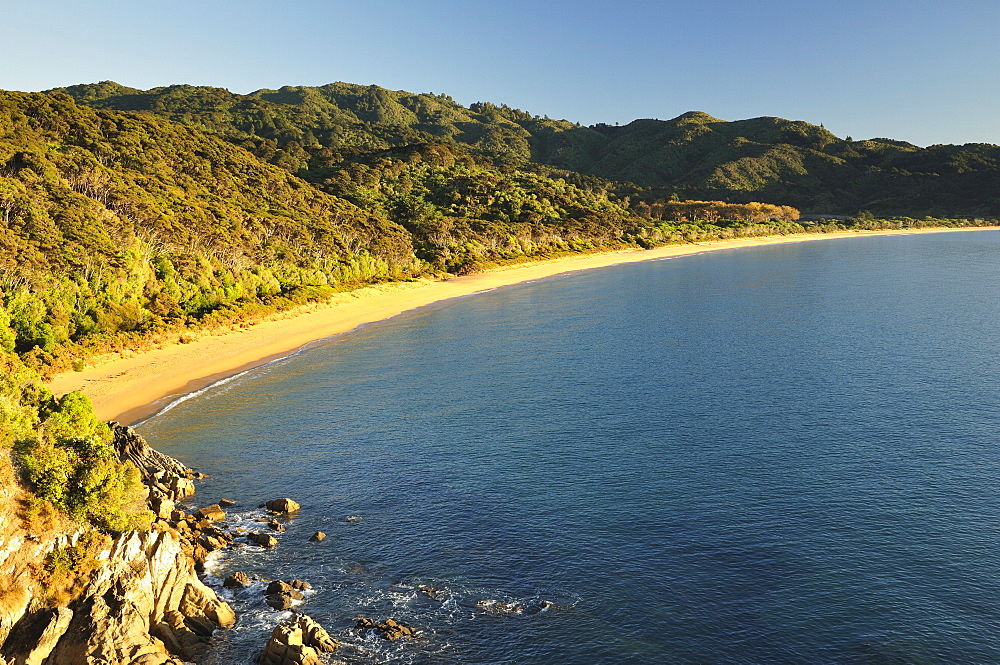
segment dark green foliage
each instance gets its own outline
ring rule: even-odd
[[[3,372],[0,382],[0,451],[6,464],[8,450],[13,448],[27,483],[39,500],[53,504],[71,517],[104,531],[114,533],[141,527],[148,523],[144,500],[144,490],[136,470],[132,465],[119,462],[114,454],[111,431],[106,424],[97,421],[88,399],[80,393],[70,393],[57,400],[42,386],[39,376],[24,366],[14,354],[0,353]]]
[[[304,175],[353,155],[421,143],[440,143],[488,160],[499,168],[523,168],[544,164],[639,186],[633,193],[651,201],[677,193],[688,199],[720,199],[736,202],[762,201],[795,206],[817,213],[846,213],[865,207],[882,214],[999,215],[1000,207],[998,160],[1000,148],[991,145],[935,146],[925,149],[891,139],[841,140],[820,126],[771,117],[725,122],[701,112],[690,112],[668,121],[642,119],[621,127],[605,125],[586,127],[536,116],[501,105],[478,103],[466,108],[441,95],[411,93],[340,83],[317,87],[288,87],[241,96],[216,88],[173,86],[142,92],[108,82],[64,89],[80,102],[104,108],[143,110],[217,133],[284,168]]]

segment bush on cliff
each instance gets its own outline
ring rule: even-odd
[[[3,370],[0,380],[0,446],[13,449],[26,481],[38,500],[51,504],[78,521],[90,524],[105,532],[115,533],[149,525],[149,513],[145,510],[144,491],[137,471],[132,465],[118,462],[112,443],[112,434],[107,425],[98,421],[88,398],[77,392],[70,393],[57,400],[44,388],[38,375],[24,366],[14,354],[0,353],[0,364]]]

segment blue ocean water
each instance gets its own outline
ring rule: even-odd
[[[199,485],[198,505],[234,498],[233,523],[260,530],[258,502],[287,495],[304,506],[272,551],[246,546],[225,555],[210,568],[210,584],[236,569],[269,578],[309,580],[315,588],[297,609],[320,621],[344,644],[331,663],[626,663],[999,663],[1000,655],[1000,231],[840,239],[724,251],[577,273],[440,303],[352,333],[204,392],[137,427],[151,444],[212,476]],[[260,582],[230,599],[241,615],[239,627],[219,639],[211,663],[251,663],[281,614],[263,606]],[[358,615],[397,619],[422,631],[420,640],[389,644],[351,631]],[[321,544],[306,541],[316,529],[329,534]],[[419,592],[420,585],[440,590],[438,600]]]

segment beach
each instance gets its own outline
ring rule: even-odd
[[[801,234],[709,242],[641,250],[582,255],[495,269],[487,272],[441,280],[422,280],[370,286],[335,296],[330,302],[289,311],[247,327],[231,327],[203,333],[178,333],[178,341],[150,350],[106,358],[82,371],[58,374],[47,384],[56,396],[78,390],[89,397],[99,418],[133,424],[149,417],[174,400],[224,379],[294,353],[305,345],[350,331],[364,324],[384,320],[415,308],[508,285],[579,271],[626,263],[663,259],[706,252],[768,245],[867,236],[981,230],[977,228],[938,228],[917,230]]]

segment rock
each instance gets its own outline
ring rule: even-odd
[[[304,597],[304,593],[294,589],[288,589],[290,590],[277,593],[271,593],[266,595],[266,603],[274,609],[283,610],[288,609],[294,605],[294,601],[301,601]]]
[[[207,520],[210,522],[220,522],[226,518],[226,513],[219,504],[214,503],[210,506],[206,506],[195,511],[194,514],[201,520]]]
[[[52,652],[61,638],[67,631],[74,613],[66,608],[56,608],[27,615],[14,626],[4,645],[16,645],[25,649],[21,654],[17,654],[11,649],[4,648],[3,654],[10,657],[13,665],[41,665]]]
[[[421,593],[429,598],[436,600],[444,600],[443,595],[441,591],[435,588],[427,586],[421,586],[418,588],[418,592]]]
[[[203,536],[197,540],[198,544],[202,546],[205,550],[210,552],[222,549],[227,546],[228,543],[223,539],[210,535],[202,535]]]
[[[171,478],[168,488],[172,499],[176,500],[186,498],[195,494],[195,488],[193,482],[185,478],[175,476]]]
[[[234,589],[244,588],[250,586],[251,582],[250,577],[244,572],[238,571],[225,578],[223,585],[224,587]]]
[[[275,594],[288,592],[296,589],[292,585],[280,580],[275,580],[270,582],[264,592],[266,594]]]
[[[358,523],[362,521],[362,517],[358,515],[348,515],[345,519],[346,522],[351,523]]]
[[[157,518],[173,521],[173,516],[176,511],[174,501],[164,497],[159,497],[151,500],[149,505],[151,510],[153,511]]]
[[[271,519],[268,523],[269,528],[277,532],[284,532],[285,530],[284,525],[283,527],[279,521]]]
[[[309,539],[310,542],[319,542],[323,541],[326,537],[325,533],[321,531],[316,531]]]
[[[257,662],[261,665],[320,665],[318,653],[329,653],[335,651],[339,645],[319,624],[306,615],[299,615],[293,620],[280,623],[272,632],[271,636]]]
[[[236,502],[230,499],[222,498],[217,504],[224,508],[227,507],[235,506]]]
[[[303,632],[303,643],[314,648],[323,653],[330,653],[336,650],[339,645],[320,624],[306,615],[300,615],[296,618],[296,622]]]
[[[297,590],[308,590],[312,588],[311,584],[302,580],[290,580],[288,583],[291,587]]]
[[[269,510],[279,513],[291,513],[298,512],[301,507],[298,503],[288,498],[281,498],[268,501],[265,503],[265,507]]]
[[[278,545],[278,540],[269,534],[259,533],[252,533],[247,535],[248,541],[263,547],[274,547]]]
[[[356,622],[355,629],[362,633],[373,630],[381,637],[388,641],[394,641],[400,639],[404,639],[411,640],[417,638],[417,631],[411,627],[399,623],[392,619],[386,619],[380,623],[376,623],[371,619],[362,617]]]
[[[113,446],[120,461],[132,463],[140,472],[145,483],[146,479],[160,480],[168,476],[176,476],[184,478],[196,478],[195,472],[174,458],[168,456],[150,447],[143,438],[130,427],[112,421],[110,425],[114,436]]]
[[[219,627],[232,627],[235,623],[235,616],[231,608],[197,578],[193,560],[184,553],[183,542],[171,531],[127,532],[114,539],[100,557],[105,563],[93,573],[80,598],[75,602],[68,628],[47,659],[46,663],[141,663],[145,665],[177,665],[180,659],[193,662],[206,652],[212,631]]]

